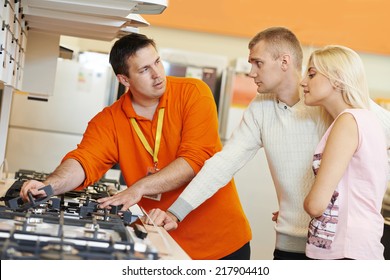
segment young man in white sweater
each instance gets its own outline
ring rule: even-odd
[[[249,76],[253,78],[258,88],[258,94],[250,104],[244,113],[242,121],[222,150],[207,161],[201,170],[167,212],[155,208],[150,212],[150,216],[157,224],[162,225],[168,230],[174,229],[178,226],[177,222],[183,220],[186,215],[218,191],[222,187],[255,155],[260,148],[264,148],[275,187],[279,205],[279,214],[275,216],[276,224],[276,241],[274,255],[274,259],[306,259],[305,250],[307,231],[310,218],[303,209],[303,201],[314,181],[314,176],[311,168],[314,150],[326,128],[321,121],[318,108],[305,106],[300,93],[300,86],[303,54],[301,46],[295,35],[288,29],[281,27],[271,27],[257,34],[249,43],[249,61],[252,66]],[[390,113],[372,102],[373,108],[384,126],[390,148]]]

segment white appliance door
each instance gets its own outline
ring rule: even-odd
[[[11,110],[9,135],[7,140],[6,157],[11,172],[20,169],[30,169],[43,172],[52,172],[64,155],[69,151],[75,148],[80,141],[90,119],[107,105],[109,100],[113,75],[108,63],[108,56],[104,54],[87,53],[79,57],[80,61],[58,59],[54,93],[47,101],[38,101],[29,99],[27,95],[15,94]]]

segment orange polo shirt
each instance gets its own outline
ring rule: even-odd
[[[150,145],[154,150],[158,113],[156,113],[152,121],[136,115],[128,92],[112,105],[105,108],[90,121],[82,140],[76,149],[67,154],[63,160],[70,158],[76,159],[84,168],[86,175],[83,187],[92,184],[101,178],[115,163],[119,163],[124,178],[128,187],[146,175],[148,167],[153,167],[153,158],[145,149],[130,122],[130,118],[134,117]],[[158,168],[163,168],[178,157],[184,158],[190,165],[195,173],[199,172],[205,161],[222,148],[218,133],[218,121],[216,107],[212,93],[208,86],[201,80],[190,78],[167,77],[167,90],[161,98],[157,110],[165,106],[165,111],[160,148],[158,156]],[[169,232],[176,241],[187,253],[192,259],[218,259],[232,253],[251,240],[251,232],[249,224],[243,210],[233,180],[227,186],[221,189],[212,197],[188,215],[176,230]],[[165,211],[174,202],[186,186],[183,186],[173,191],[163,193],[160,202],[143,197],[138,204],[147,211],[153,208],[159,208]]]

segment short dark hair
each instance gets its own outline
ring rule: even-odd
[[[131,33],[122,37],[115,42],[110,52],[109,61],[112,67],[114,72],[116,75],[121,74],[128,76],[128,67],[127,62],[128,58],[135,54],[138,50],[151,45],[156,49],[156,45],[153,39],[149,38],[142,34],[135,33]]]

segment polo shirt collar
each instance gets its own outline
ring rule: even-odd
[[[131,93],[129,89],[122,97],[123,99],[124,97],[122,104],[122,109],[128,118],[136,118],[137,116],[136,112],[134,110],[131,100]],[[168,89],[168,79],[167,81],[167,86],[166,90],[160,99],[160,101],[158,105],[157,110],[160,108],[167,107],[167,104],[169,96],[170,91]]]

